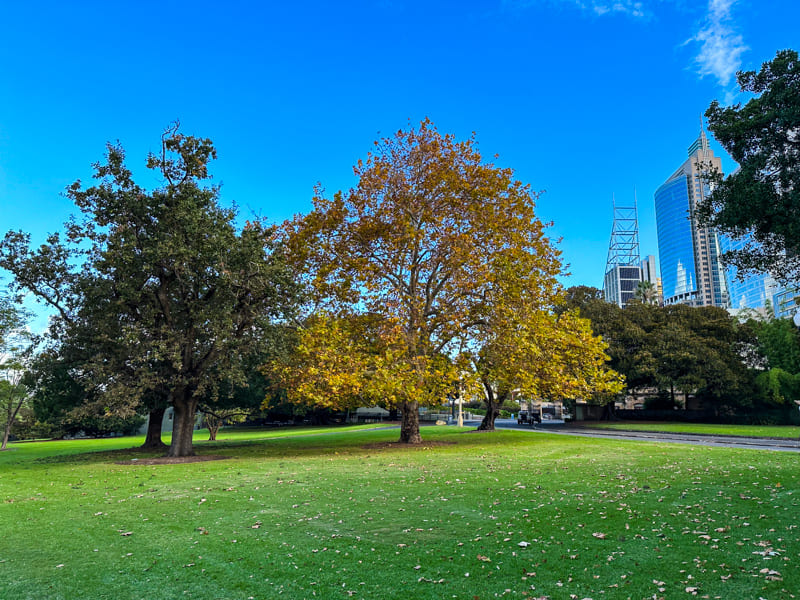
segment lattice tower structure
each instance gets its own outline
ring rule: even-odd
[[[642,279],[641,259],[639,245],[638,219],[636,201],[635,196],[633,206],[619,206],[612,199],[614,216],[604,280],[604,294],[606,301],[613,303],[624,308],[634,296],[637,288]]]

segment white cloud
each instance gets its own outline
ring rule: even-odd
[[[625,14],[634,17],[645,17],[649,14],[645,9],[644,2],[637,0],[617,0],[613,1],[599,0],[550,0],[550,4],[556,4],[563,5],[568,4],[600,16],[615,13]],[[526,7],[535,4],[540,4],[542,0],[505,0],[505,3],[517,7]]]
[[[644,17],[645,13],[642,2],[637,1],[625,0],[614,2],[599,2],[594,0],[589,3],[589,7],[598,15],[602,15],[610,13],[620,13],[627,14],[634,17]],[[579,3],[586,6],[586,3]]]
[[[732,9],[737,0],[709,0],[709,10],[704,27],[691,39],[701,44],[700,52],[695,59],[698,67],[698,73],[702,76],[710,75],[716,78],[722,86],[727,86],[741,65],[741,55],[748,49],[743,40],[742,36],[737,33],[731,23],[732,19]]]

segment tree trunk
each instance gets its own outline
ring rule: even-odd
[[[4,432],[2,442],[0,446],[0,451],[6,450],[8,441],[10,436],[11,424],[10,422],[7,422],[4,428]]]
[[[477,431],[495,431],[495,419],[499,416],[500,408],[504,403],[510,393],[502,392],[499,394],[495,394],[495,391],[490,382],[482,378],[482,384],[484,388],[485,396],[484,400],[487,408],[486,413],[480,425],[478,426]]]
[[[485,401],[487,409],[485,415],[477,429],[479,431],[495,431],[495,419],[499,416],[500,408],[504,401],[505,397],[500,398],[496,397],[492,389],[488,386],[486,386],[486,392],[487,390]]]
[[[151,409],[148,418],[148,423],[146,437],[145,441],[141,447],[145,449],[150,449],[157,450],[166,449],[167,445],[162,440],[162,430],[163,418],[166,411],[166,407]]]
[[[224,420],[213,415],[206,413],[204,419],[204,423],[209,433],[209,441],[216,441],[218,432]]]
[[[499,411],[493,403],[492,405],[488,405],[486,414],[483,418],[480,424],[477,429],[479,431],[495,431],[495,420],[499,415]]]
[[[187,390],[176,392],[173,396],[173,411],[174,409],[172,440],[167,456],[172,457],[179,457],[194,456],[193,443],[193,435],[197,405],[197,401],[191,398],[191,393]]]
[[[2,442],[0,445],[0,451],[6,450],[12,427],[18,413],[24,401],[24,396],[16,405],[15,409],[13,405],[13,398],[9,396],[8,415],[7,420],[5,424]],[[13,390],[8,393],[13,396]]]
[[[615,409],[615,405],[614,401],[610,401],[612,402],[607,402],[604,406],[602,415],[600,420],[606,420],[610,421],[616,419]]]
[[[417,401],[411,402],[403,402],[401,405],[401,431],[399,443],[417,444],[421,443],[422,439],[420,434],[419,413],[418,409],[419,405]]]

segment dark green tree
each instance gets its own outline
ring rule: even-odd
[[[795,50],[781,50],[771,62],[765,62],[759,71],[738,72],[737,77],[741,90],[756,95],[744,105],[738,104],[724,108],[715,100],[706,112],[710,131],[741,168],[724,179],[719,173],[707,174],[715,186],[711,195],[698,209],[698,216],[704,224],[733,237],[747,240],[744,248],[727,252],[724,259],[742,271],[772,272],[782,278],[793,279],[800,277],[800,64]]]
[[[742,326],[723,309],[715,307],[696,308],[683,305],[675,305],[661,308],[658,312],[661,317],[652,332],[651,345],[657,366],[656,377],[660,389],[669,390],[671,395],[677,389],[686,395],[693,394],[708,408],[718,412],[727,412],[752,402],[748,396],[752,375],[748,368],[746,357],[752,355],[755,340],[748,328]]]
[[[771,408],[781,408],[794,413],[793,401],[800,400],[800,332],[790,319],[782,319],[752,320],[747,323],[752,326],[756,333],[758,341],[758,351],[762,360],[758,367],[764,368],[756,377],[756,390],[759,400]]]
[[[800,332],[790,319],[770,319],[765,321],[753,322],[756,332],[760,354],[765,358],[767,368],[778,368],[792,374],[800,374]]]
[[[681,305],[662,307],[633,301],[624,309],[601,300],[591,289],[571,288],[567,290],[567,305],[579,309],[581,315],[591,321],[593,329],[609,345],[610,367],[625,376],[629,389],[653,388],[661,392],[661,397],[671,406],[675,406],[677,394],[698,396],[709,408],[723,412],[751,402],[752,377],[749,367],[755,364],[755,338],[751,327],[737,323],[725,310],[711,307],[697,308]]]
[[[28,366],[24,380],[30,391],[36,432],[39,436],[60,437],[79,434],[93,437],[119,433],[127,435],[135,433],[145,420],[140,414],[132,413],[123,417],[111,410],[98,397],[98,390],[90,385],[84,386],[82,379],[82,359],[67,345],[43,349],[33,358]],[[142,412],[146,412],[148,404],[144,403]]]
[[[192,434],[200,399],[216,398],[220,380],[245,383],[246,357],[261,343],[263,331],[290,310],[296,290],[292,274],[284,265],[276,230],[256,221],[239,230],[235,225],[236,211],[219,205],[219,186],[205,186],[209,161],[217,156],[211,140],[182,135],[175,124],[163,134],[160,154],[150,154],[146,165],[163,178],[162,186],[150,192],[135,183],[120,146],[108,145],[105,164],[95,164],[97,184],[86,188],[78,180],[66,190],[84,217],[67,223],[65,239],[54,233],[39,250],[31,250],[27,233],[9,231],[0,245],[0,265],[14,274],[16,287],[28,289],[59,311],[55,332],[60,339],[80,343],[87,359],[81,365],[81,382],[108,411],[120,416],[131,415],[150,399],[166,396],[175,414],[170,457],[193,455]]]

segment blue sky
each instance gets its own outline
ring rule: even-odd
[[[687,148],[699,133],[701,115],[712,100],[739,102],[734,74],[739,69],[756,69],[782,48],[800,49],[800,4],[793,0],[713,0],[706,2],[655,0],[494,0],[453,2],[384,0],[370,2],[162,2],[5,2],[0,12],[0,231],[24,229],[39,243],[74,211],[61,191],[75,179],[89,180],[92,163],[102,159],[106,141],[120,141],[127,151],[129,164],[148,187],[157,184],[143,168],[146,152],[157,149],[160,133],[172,120],[180,119],[183,132],[213,139],[220,155],[212,170],[225,202],[236,202],[244,212],[279,221],[309,210],[313,185],[319,181],[330,193],[353,186],[352,165],[369,151],[372,141],[429,116],[440,130],[464,138],[474,131],[484,156],[498,155],[497,164],[514,168],[519,179],[545,192],[537,205],[541,219],[551,221],[572,274],[564,283],[601,286],[612,222],[612,194],[622,204],[638,199],[642,254],[657,254],[652,192],[685,160]]]

